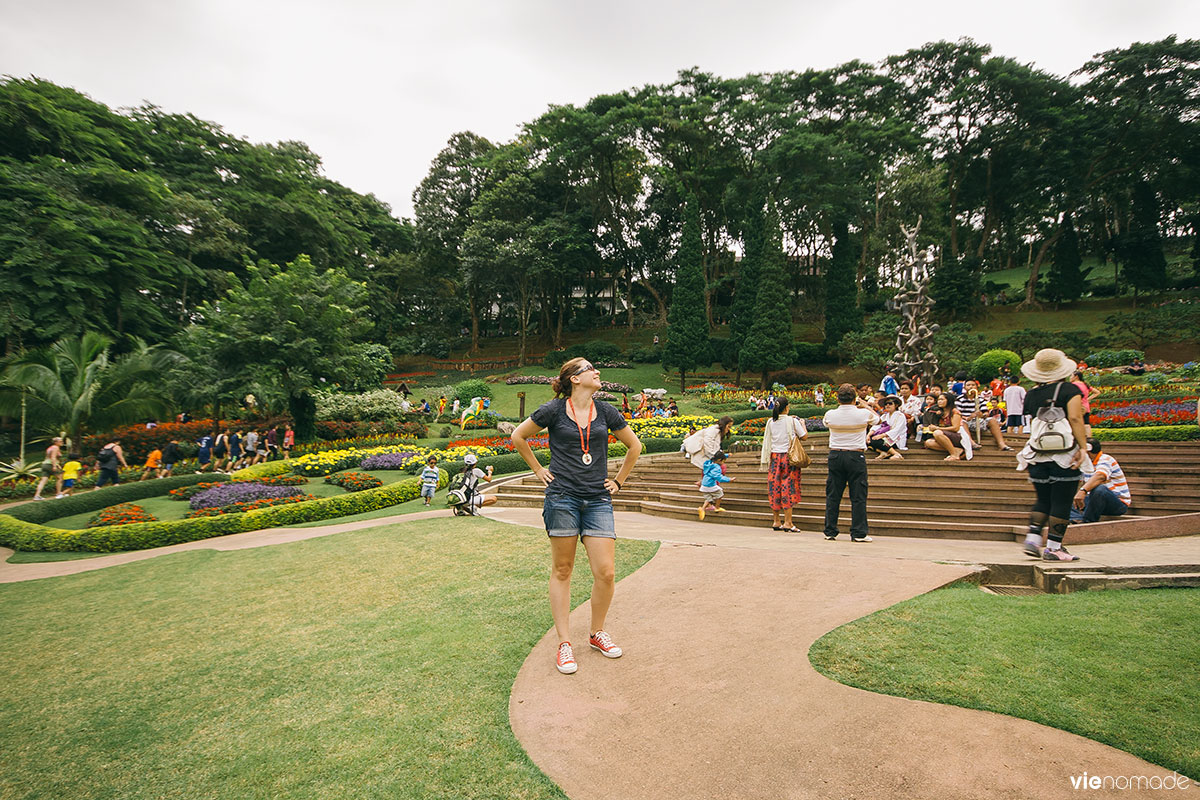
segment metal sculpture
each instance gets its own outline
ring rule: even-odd
[[[931,275],[928,250],[918,250],[916,240],[921,224],[920,216],[915,227],[900,226],[907,240],[906,249],[900,273],[900,287],[894,298],[902,317],[901,323],[897,326],[896,351],[887,365],[902,377],[909,378],[920,377],[923,386],[930,385],[940,369],[933,349],[933,339],[940,326],[929,321],[934,301],[928,296],[928,286]]]

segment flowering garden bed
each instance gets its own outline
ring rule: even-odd
[[[87,524],[88,529],[105,526],[115,526],[157,521],[157,518],[150,514],[141,506],[131,503],[121,503],[100,510]]]
[[[245,502],[235,502],[222,506],[211,506],[197,509],[189,512],[185,515],[185,519],[216,516],[227,514],[238,513],[286,504],[304,502],[320,499],[310,494],[299,494],[293,496],[271,497]]]
[[[325,477],[325,483],[338,486],[349,492],[357,492],[377,488],[383,485],[380,479],[367,473],[355,472],[345,472],[338,474]]]

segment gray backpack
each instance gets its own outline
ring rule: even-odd
[[[1031,423],[1029,444],[1036,453],[1049,455],[1069,452],[1075,448],[1075,438],[1065,410],[1055,405],[1062,383],[1058,382],[1051,403],[1038,409]]]

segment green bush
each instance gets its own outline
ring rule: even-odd
[[[794,359],[794,363],[798,365],[806,365],[822,363],[828,360],[829,356],[823,342],[797,342],[794,346],[795,352]]]
[[[662,359],[662,347],[647,346],[645,347],[633,347],[629,352],[629,360],[635,363],[660,363]],[[549,360],[549,354],[546,359]],[[562,364],[561,360],[558,364]]]
[[[245,480],[278,476],[291,473],[293,462],[289,459],[278,460],[265,462],[238,470],[230,477],[240,480]]]
[[[768,417],[772,415],[772,411],[749,409],[751,410],[737,411],[728,414],[733,420],[735,424],[751,419],[756,419]]]
[[[5,514],[20,520],[33,523],[43,523],[55,519],[98,510],[115,504],[135,501],[157,496],[165,496],[170,490],[203,482],[222,482],[230,480],[230,476],[218,473],[199,473],[197,474],[121,484],[50,501],[28,503],[8,509]]]
[[[597,339],[589,341],[578,347],[580,351],[574,357],[582,356],[591,361],[616,361],[621,359],[622,355],[620,347],[612,342]]]
[[[232,534],[334,518],[377,510],[414,499],[419,496],[420,478],[409,478],[380,488],[338,496],[226,515],[78,530],[62,530],[19,519],[10,514],[0,514],[0,545],[26,551],[75,551],[114,552],[152,548]],[[440,475],[439,488],[445,486],[446,476],[444,472]],[[108,494],[111,502],[111,490],[107,489],[97,494]]]
[[[491,398],[493,395],[493,390],[484,380],[472,378],[459,382],[455,387],[455,391],[456,395],[461,402],[465,404],[470,402],[475,397],[486,397]]]
[[[1089,354],[1084,359],[1089,367],[1106,368],[1127,365],[1135,358],[1144,359],[1144,352],[1136,349],[1102,349]]]
[[[1190,441],[1200,439],[1200,428],[1193,424],[1173,426],[1155,426],[1124,428],[1093,428],[1093,436],[1102,442],[1121,441]]]
[[[973,361],[970,372],[971,376],[983,383],[989,382],[1001,374],[1002,366],[1008,361],[1014,374],[1018,371],[1022,362],[1020,355],[1010,350],[1004,349],[993,349],[985,352]]]

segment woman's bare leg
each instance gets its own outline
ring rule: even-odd
[[[552,616],[559,642],[569,641],[570,582],[575,560],[577,536],[563,537],[550,537],[552,556],[552,566],[549,587],[549,594]]]

